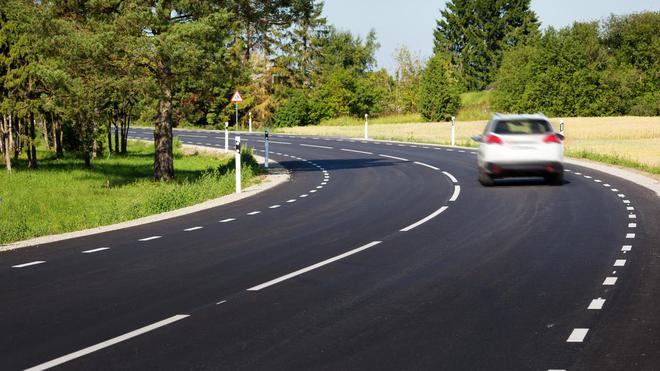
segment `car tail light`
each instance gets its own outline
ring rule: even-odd
[[[500,137],[492,134],[486,137],[485,142],[488,144],[503,144],[503,142]]]
[[[550,135],[546,135],[543,140],[544,143],[552,143],[561,144],[561,140],[557,135],[553,134],[548,134]]]

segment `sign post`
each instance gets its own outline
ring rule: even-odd
[[[225,133],[224,131],[225,137],[225,150],[224,148],[225,153],[228,153],[228,146],[229,138],[228,129],[229,123],[227,122],[225,122]]]
[[[455,146],[455,116],[452,116],[451,134],[451,146]]]
[[[236,136],[235,139],[235,152],[236,184],[236,193],[241,193],[242,189],[241,188],[241,164],[240,141],[240,136]]]
[[[364,139],[367,140],[368,140],[368,114],[365,114],[365,118],[364,135]]]
[[[264,165],[267,170],[269,167],[269,130],[267,127],[265,130],[265,163]]]
[[[241,96],[239,91],[235,91],[234,95],[232,96],[231,103],[235,103],[235,108],[236,126],[237,128],[239,124],[238,117],[238,103],[244,102]]]

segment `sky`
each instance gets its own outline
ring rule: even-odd
[[[396,67],[394,56],[395,50],[404,45],[414,52],[425,58],[432,54],[433,42],[433,31],[437,20],[440,16],[440,9],[444,7],[446,0],[325,0],[324,15],[330,23],[342,30],[348,30],[363,37],[372,29],[376,30],[377,38],[382,47],[376,53],[379,68],[386,67],[392,74]],[[660,11],[660,1],[656,0],[532,0],[531,7],[536,13],[543,29],[549,26],[560,28],[578,21],[587,21],[607,19],[611,14],[622,15],[647,10]]]

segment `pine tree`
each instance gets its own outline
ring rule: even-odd
[[[501,63],[503,51],[521,44],[531,42],[539,36],[539,24],[535,14],[530,8],[530,0],[450,0],[441,12],[441,18],[437,22],[437,26],[434,32],[434,52],[439,53],[449,53],[452,59],[452,63],[461,71],[461,75],[468,90],[480,90],[485,88],[493,81]]]

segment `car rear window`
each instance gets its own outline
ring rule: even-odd
[[[541,120],[512,120],[510,121],[501,121],[497,122],[494,128],[494,132],[497,134],[509,135],[526,134],[543,134],[553,131],[548,122]]]

